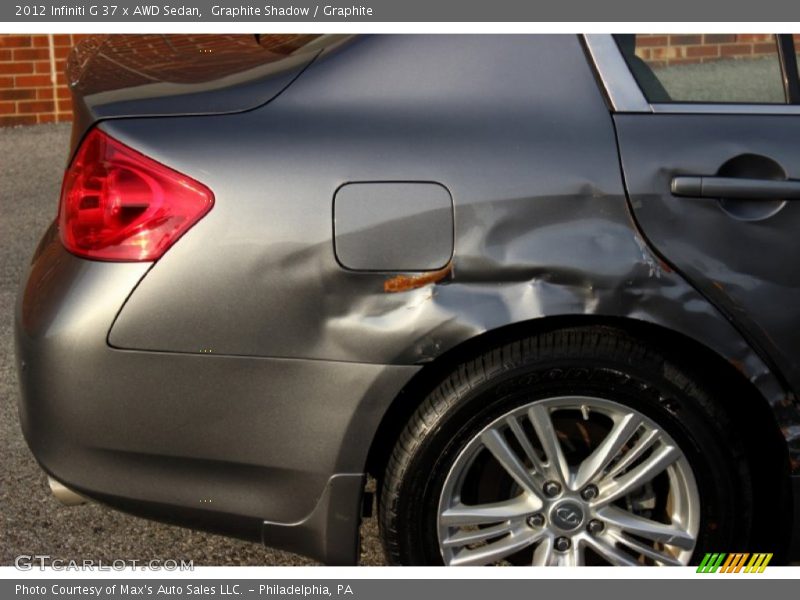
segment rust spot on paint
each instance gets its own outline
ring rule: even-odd
[[[384,282],[384,292],[389,293],[397,293],[417,289],[426,285],[439,282],[448,276],[452,271],[452,263],[448,263],[448,265],[442,269],[435,271],[422,273],[417,275],[411,275],[403,274],[394,276]]]
[[[666,273],[671,273],[674,271],[673,270],[669,264],[664,260],[659,257],[657,257],[658,263],[662,270]]]

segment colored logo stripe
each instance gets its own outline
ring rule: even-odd
[[[763,573],[773,556],[773,553],[755,553],[751,555],[750,553],[706,553],[702,561],[697,569],[697,573],[715,573],[718,571],[721,573]]]

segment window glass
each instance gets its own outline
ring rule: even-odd
[[[776,37],[771,34],[687,34],[683,35],[665,34],[624,34],[614,36],[635,78],[650,102],[759,103],[786,103]]]
[[[797,51],[796,55],[798,67],[798,73],[800,77],[800,34],[793,34],[793,39],[795,48]]]

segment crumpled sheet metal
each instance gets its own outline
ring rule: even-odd
[[[675,330],[707,346],[734,365],[766,398],[789,445],[792,470],[800,473],[800,431],[797,402],[755,351],[717,310],[666,263],[653,253],[621,209],[625,202],[614,202],[593,200],[607,207],[594,218],[557,220],[527,231],[514,219],[500,219],[483,233],[460,237],[456,257],[446,269],[419,278],[420,288],[391,291],[387,298],[375,293],[354,298],[342,314],[331,313],[325,324],[325,337],[336,341],[338,351],[354,355],[373,339],[382,339],[385,347],[399,349],[399,354],[384,357],[393,362],[423,363],[434,360],[443,352],[475,336],[505,325],[554,316],[589,315],[636,319]],[[403,276],[385,276],[394,286]],[[407,278],[408,288],[413,287],[414,278]]]

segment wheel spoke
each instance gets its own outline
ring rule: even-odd
[[[603,478],[608,480],[612,479],[622,472],[644,454],[645,451],[658,439],[659,431],[654,429],[649,431],[644,434],[636,441],[632,447],[627,450],[621,458],[609,471]]]
[[[532,566],[550,566],[553,562],[554,547],[553,549],[554,539],[547,535],[536,548],[533,554]]]
[[[677,448],[671,445],[664,444],[659,448],[654,450],[650,456],[642,462],[616,479],[610,481],[606,480],[600,491],[600,497],[597,504],[599,506],[606,505],[649,482],[674,462],[680,458],[681,454]]]
[[[611,430],[601,443],[597,446],[590,456],[581,463],[573,483],[573,489],[580,489],[595,479],[611,462],[619,453],[631,437],[641,426],[642,420],[630,412],[620,419],[616,420]]]
[[[528,530],[511,534],[492,542],[474,549],[463,549],[454,554],[449,564],[453,566],[484,565],[492,564],[531,545],[545,533],[541,531],[532,531]]]
[[[609,532],[609,535],[616,541],[645,556],[662,565],[673,566],[681,566],[683,563],[672,555],[665,552],[661,552],[652,547],[630,537],[616,532]]]
[[[455,527],[496,523],[509,520],[520,519],[541,508],[541,502],[537,503],[535,498],[526,494],[523,494],[512,499],[498,502],[473,505],[458,504],[442,512],[440,516],[440,523],[445,526]]]
[[[537,475],[544,477],[545,473],[545,468],[540,459],[537,453],[533,447],[530,440],[524,431],[517,418],[512,416],[506,420],[517,441],[520,445],[533,466],[535,471],[534,478],[537,478]]]
[[[560,443],[557,432],[553,424],[548,408],[540,404],[534,404],[528,411],[528,415],[546,455],[549,475],[565,485],[569,482],[569,468]]]
[[[462,530],[451,535],[442,542],[442,546],[455,548],[467,545],[486,541],[499,536],[512,532],[513,525],[509,522],[502,522],[500,524],[488,527],[471,530]]]
[[[500,432],[495,429],[490,429],[481,435],[481,440],[484,445],[509,475],[527,492],[531,494],[538,495],[536,482],[528,469],[508,443]]]
[[[598,510],[597,515],[609,525],[616,527],[625,532],[645,539],[670,545],[686,550],[694,549],[695,539],[689,534],[678,527],[657,522],[631,513],[615,506],[608,506]]]
[[[639,566],[639,563],[631,556],[617,548],[612,544],[610,544],[600,538],[591,537],[587,537],[586,542],[591,548],[607,561],[613,565],[628,566]]]

